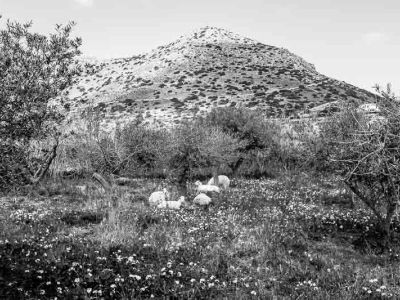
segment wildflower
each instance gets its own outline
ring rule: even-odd
[[[189,281],[192,283],[196,282],[196,279],[193,279],[193,278]]]
[[[75,278],[74,282],[77,284],[80,282],[80,278]]]
[[[252,295],[256,295],[257,294],[254,290],[252,291],[251,292]]]
[[[377,279],[370,279],[369,282],[371,283],[375,283],[379,280]]]
[[[40,294],[43,295],[45,295],[45,290],[41,289],[43,290],[40,290]]]
[[[110,286],[113,290],[114,288],[115,290],[116,286],[115,284],[111,284]]]
[[[87,290],[86,290],[89,295],[92,291],[92,288],[87,288]]]

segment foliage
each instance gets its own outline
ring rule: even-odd
[[[35,163],[31,164],[28,158],[32,141],[38,141],[57,134],[56,124],[62,119],[62,115],[55,108],[51,108],[50,101],[73,82],[73,78],[80,70],[74,62],[75,56],[79,54],[80,38],[70,38],[71,33],[74,23],[70,23],[66,26],[56,25],[56,33],[47,36],[30,32],[32,23],[21,24],[16,22],[7,21],[5,28],[0,30],[0,142],[1,156],[6,155],[8,163],[16,165],[14,175],[11,169],[1,170],[2,183],[10,184],[13,178],[25,177],[26,181],[33,183],[38,181],[46,172],[54,156],[58,143],[58,137],[51,148],[43,147],[44,155],[35,157]]]
[[[377,97],[376,103],[369,107],[352,104],[344,105],[341,112],[330,119],[323,127],[323,134],[328,140],[330,162],[341,174],[345,182],[349,187],[374,213],[382,230],[387,236],[390,232],[390,225],[400,197],[400,103],[390,91],[382,93],[382,97]]]
[[[239,170],[240,167],[245,161],[252,162],[268,153],[272,149],[278,147],[275,138],[277,128],[273,122],[269,121],[261,114],[253,110],[242,107],[222,107],[213,109],[213,110],[201,120],[201,122],[210,126],[219,126],[224,132],[233,136],[245,143],[245,147],[242,148],[240,157],[232,167],[235,173]]]
[[[81,153],[89,162],[91,171],[102,173],[137,177],[138,176],[147,176],[162,175],[164,169],[166,164],[166,148],[170,133],[164,129],[152,128],[145,125],[132,122],[121,129],[117,128],[116,132],[113,136],[105,133],[87,131],[85,137],[80,139],[86,149],[85,153]]]
[[[131,123],[124,127],[124,128],[117,132],[116,138],[119,142],[119,155],[123,158],[121,163],[123,166],[123,173],[128,175],[131,174],[149,174],[158,170],[160,174],[165,167],[166,162],[165,151],[168,145],[170,134],[167,130],[147,127],[143,125],[138,125]]]
[[[198,122],[187,122],[174,130],[172,134],[172,139],[168,149],[169,153],[169,165],[174,178],[182,190],[183,193],[186,194],[186,184],[188,180],[194,173],[198,169],[207,169],[213,172],[222,166],[236,161],[239,155],[238,151],[242,149],[246,146],[245,142],[241,141],[227,133],[223,132],[220,128],[211,126],[205,126]]]

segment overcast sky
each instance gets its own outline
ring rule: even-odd
[[[314,64],[319,72],[332,77],[370,90],[375,83],[384,84],[391,82],[396,93],[400,95],[400,0],[226,0],[0,0],[0,13],[3,17],[0,27],[4,27],[4,19],[34,22],[34,30],[43,33],[50,33],[56,23],[65,23],[71,19],[77,22],[75,33],[83,38],[84,44],[82,48],[84,55],[105,58],[130,56],[148,51],[156,47],[173,41],[180,36],[207,25],[223,28],[270,45],[284,47]]]

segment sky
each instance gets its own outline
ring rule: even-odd
[[[369,90],[376,84],[384,85],[391,83],[396,94],[400,96],[400,0],[211,0],[0,0],[0,28],[4,28],[5,18],[21,22],[33,21],[33,30],[42,33],[49,33],[53,31],[56,24],[64,24],[72,20],[77,23],[74,33],[83,39],[82,51],[84,55],[100,58],[125,57],[143,53],[173,41],[183,35],[205,26],[213,26],[223,28],[266,44],[285,48],[314,64],[320,73]]]

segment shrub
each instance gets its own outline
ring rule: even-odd
[[[240,167],[246,160],[249,153],[254,153],[263,152],[264,150],[271,149],[277,146],[274,136],[276,132],[276,127],[273,122],[267,120],[264,116],[257,112],[246,108],[241,107],[237,108],[233,107],[223,107],[213,109],[201,122],[210,126],[216,126],[221,127],[222,131],[233,136],[243,142],[245,146],[241,150],[241,154],[239,158],[231,167],[236,174]],[[251,159],[255,157],[250,154]]]
[[[117,138],[119,146],[119,154],[121,158],[121,172],[127,175],[139,174],[146,175],[159,175],[163,173],[163,170],[166,166],[166,158],[165,154],[169,139],[170,133],[166,130],[138,125],[131,123],[126,126],[117,134]]]
[[[173,180],[177,183],[182,194],[187,195],[186,183],[188,179],[201,169],[211,170],[214,174],[224,165],[234,162],[238,159],[240,150],[246,146],[245,142],[239,140],[218,127],[206,126],[199,122],[193,121],[182,124],[173,131],[171,141],[169,145],[169,163],[173,176]]]

